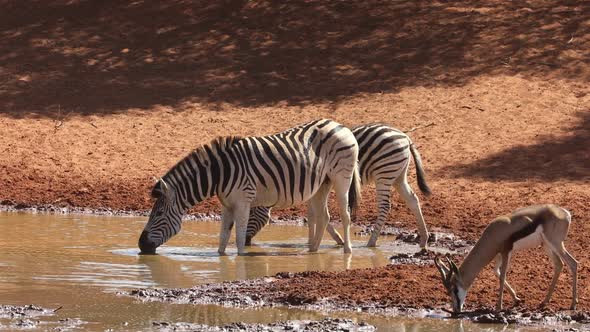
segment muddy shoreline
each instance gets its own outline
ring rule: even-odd
[[[26,213],[39,214],[73,215],[107,216],[126,217],[148,217],[150,213],[150,210],[131,210],[106,208],[97,208],[73,206],[62,206],[51,204],[28,204],[22,203],[14,204],[8,201],[0,202],[0,212]],[[218,214],[208,213],[192,213],[184,215],[183,220],[220,220],[220,216]]]
[[[298,279],[304,279],[324,274],[326,272],[302,272],[300,273],[279,273],[271,277],[201,285],[186,289],[135,289],[128,292],[119,292],[120,296],[130,296],[142,301],[157,301],[178,304],[188,304],[201,305],[212,304],[230,307],[247,308],[284,306],[290,308],[318,311],[327,313],[334,312],[366,313],[374,315],[412,317],[430,317],[440,319],[466,319],[476,323],[497,324],[512,324],[532,326],[558,326],[563,327],[569,324],[580,324],[590,329],[590,313],[586,311],[554,310],[547,309],[535,310],[519,307],[508,308],[500,312],[496,312],[491,306],[470,307],[469,310],[457,315],[448,314],[448,306],[438,301],[436,305],[418,304],[393,304],[381,301],[370,301],[363,303],[355,303],[339,297],[311,297],[301,296],[290,290],[288,284],[296,284]],[[336,273],[342,275],[347,271]],[[383,269],[393,269],[390,266]]]
[[[354,331],[363,332],[376,331],[375,327],[364,322],[355,322],[348,319],[327,318],[320,320],[302,320],[280,321],[268,324],[258,324],[236,323],[220,326],[212,326],[200,324],[179,322],[153,322],[152,326],[162,332],[173,331],[191,331],[214,332],[218,331],[231,332],[270,332],[293,331],[315,331],[320,332],[343,331]]]

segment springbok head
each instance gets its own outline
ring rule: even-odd
[[[434,262],[441,275],[443,285],[451,299],[453,311],[455,313],[460,313],[462,310],[467,292],[463,284],[459,270],[456,264],[447,257],[445,258],[448,266],[443,263],[439,256],[434,258]]]

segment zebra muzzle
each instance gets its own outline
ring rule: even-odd
[[[148,232],[144,231],[143,230],[140,237],[138,242],[138,246],[140,250],[140,254],[155,254],[157,246],[155,242],[150,239],[149,238]]]

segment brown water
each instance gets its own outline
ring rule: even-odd
[[[354,256],[342,254],[342,249],[326,241],[318,254],[309,254],[305,245],[307,232],[305,227],[269,225],[255,240],[257,244],[249,250],[250,256],[236,256],[235,244],[230,244],[227,256],[219,256],[216,251],[219,226],[218,222],[185,222],[182,232],[158,250],[158,256],[139,256],[136,242],[147,219],[139,217],[109,217],[38,215],[13,213],[0,213],[0,304],[22,305],[34,304],[49,308],[64,307],[54,316],[45,320],[53,321],[64,318],[78,318],[88,323],[82,326],[83,330],[102,331],[109,329],[121,331],[150,330],[153,321],[189,322],[213,325],[224,325],[236,321],[267,323],[279,320],[306,319],[322,319],[326,314],[315,312],[281,308],[259,309],[236,309],[211,305],[203,306],[140,302],[128,297],[115,296],[115,291],[141,287],[190,287],[197,284],[258,277],[274,274],[281,271],[330,270],[384,266],[393,252],[418,250],[417,246],[404,245],[400,246],[383,245],[375,249],[363,248],[367,238],[354,238]],[[487,325],[481,326],[456,320],[405,318],[391,318],[361,314],[342,313],[330,315],[362,320],[379,327],[379,331],[513,331],[502,326]],[[392,243],[391,239],[382,238],[381,243]],[[0,329],[6,324],[6,320],[0,320]],[[424,315],[437,316],[425,311]],[[39,330],[49,329],[47,324]]]

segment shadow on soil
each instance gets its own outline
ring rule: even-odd
[[[0,0],[0,112],[15,117],[58,117],[64,114],[111,114],[135,108],[145,109],[160,105],[181,109],[191,102],[224,103],[235,106],[253,106],[283,102],[292,105],[334,101],[359,93],[396,91],[406,86],[460,85],[481,74],[515,73],[590,80],[580,69],[590,61],[584,54],[590,47],[590,34],[584,22],[590,19],[590,1],[542,1],[516,2],[474,1],[445,2],[407,1],[398,2],[364,1],[351,2],[185,1],[14,1]]]
[[[569,130],[567,134],[560,137],[549,135],[540,138],[537,144],[525,146],[516,146],[468,165],[454,165],[448,169],[457,177],[472,177],[498,181],[507,180],[522,180],[533,179],[542,181],[573,180],[590,180],[590,110],[586,110],[577,114],[580,118],[579,124]],[[551,132],[552,128],[548,125],[546,132]]]

